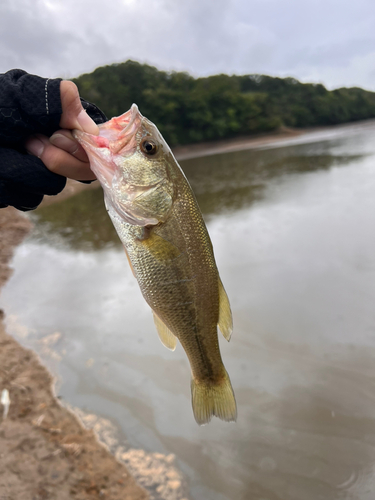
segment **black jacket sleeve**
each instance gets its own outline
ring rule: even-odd
[[[35,75],[31,75],[20,69],[16,69],[0,75],[0,208],[10,205],[24,211],[36,208],[42,200],[44,194],[53,195],[59,193],[64,187],[66,182],[65,178],[48,170],[40,159],[28,154],[24,148],[24,143],[27,137],[33,134],[38,133],[50,136],[60,128],[59,124],[62,112],[60,94],[60,85],[61,79],[46,79]],[[107,121],[105,115],[93,104],[81,99],[82,105],[97,124]]]

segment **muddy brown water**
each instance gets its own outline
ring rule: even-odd
[[[36,349],[59,378],[58,394],[70,404],[111,419],[132,446],[177,455],[178,464],[188,480],[192,500],[302,500],[374,499],[375,487],[375,124],[370,122],[312,134],[265,149],[210,156],[181,163],[195,191],[210,232],[220,273],[230,298],[234,317],[234,333],[230,344],[220,338],[222,355],[237,396],[239,422],[230,425],[214,419],[208,426],[198,427],[191,412],[188,363],[181,346],[174,352],[167,351],[158,340],[149,309],[142,298],[115,233],[103,207],[101,190],[91,190],[61,203],[39,210],[32,216],[37,228],[18,249],[13,261],[15,273],[2,292],[0,306],[7,311],[8,329],[23,343]]]

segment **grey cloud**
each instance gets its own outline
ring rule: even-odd
[[[375,37],[371,38],[368,37],[360,39],[346,40],[339,42],[312,47],[307,46],[291,52],[283,61],[290,69],[295,68],[298,64],[302,62],[306,65],[317,66],[326,66],[341,67],[349,64],[353,57],[359,54],[367,54],[375,51]]]
[[[1,62],[2,70],[18,67],[30,69],[34,67],[49,74],[51,63],[62,64],[79,40],[74,34],[66,32],[57,32],[54,28],[53,18],[39,16],[38,3],[23,1],[21,5],[13,4],[10,9],[8,1],[0,5],[0,50],[2,55]]]
[[[375,24],[375,11],[372,0],[317,0],[313,2],[309,0],[210,0],[113,0],[105,5],[97,0],[3,0],[0,7],[0,70],[4,71],[15,66],[44,75],[69,77],[93,70],[97,66],[131,58],[156,65],[162,69],[186,70],[195,75],[206,75],[219,72],[234,73],[263,73],[293,76],[297,78],[313,78],[330,86],[352,84],[369,86],[371,73],[374,69],[371,53],[375,51],[373,28]]]

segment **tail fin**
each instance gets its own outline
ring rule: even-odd
[[[191,384],[193,410],[195,419],[199,425],[203,425],[207,423],[211,420],[212,416],[216,416],[222,420],[229,422],[232,421],[236,421],[237,415],[237,408],[234,394],[228,374],[225,371],[225,378],[219,383],[214,385],[206,382],[199,382],[192,379]]]

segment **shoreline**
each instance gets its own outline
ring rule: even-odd
[[[51,499],[62,500],[69,499],[145,500],[150,497],[143,488],[137,484],[124,465],[119,462],[97,439],[92,431],[86,430],[75,415],[60,404],[53,391],[53,377],[41,363],[36,353],[20,345],[13,337],[6,333],[4,319],[6,312],[0,311],[0,393],[5,389],[9,390],[10,399],[9,414],[3,419],[3,408],[0,404],[0,497],[9,500],[18,500]],[[4,285],[12,273],[9,265],[15,248],[20,244],[32,228],[31,222],[19,212],[12,208],[0,209],[0,288]]]
[[[264,146],[278,143],[290,139],[301,136],[319,129],[295,129],[285,127],[280,130],[262,134],[258,134],[253,136],[240,136],[235,138],[218,140],[210,142],[206,142],[186,145],[173,148],[174,155],[178,161],[180,161],[219,154],[254,149]]]
[[[0,309],[0,395],[5,388],[9,391],[10,403],[8,415],[3,419],[3,405],[0,403],[0,499],[9,500],[148,500],[187,500],[187,486],[182,474],[175,465],[175,456],[135,449],[118,440],[116,428],[110,421],[87,413],[78,408],[72,408],[57,398],[54,391],[55,379],[44,365],[36,352],[23,346],[13,337],[6,332],[5,320],[6,312]],[[12,274],[10,264],[15,249],[32,229],[32,223],[25,215],[13,208],[0,209],[0,291]],[[90,186],[72,182],[64,196],[55,197],[45,203],[53,203],[73,195],[85,188],[90,190]],[[56,334],[52,333],[41,339],[45,348],[52,352]]]
[[[254,149],[265,146],[277,144],[287,140],[302,136],[312,132],[316,132],[324,129],[320,128],[311,129],[290,129],[284,128],[278,131],[252,136],[240,137],[209,142],[192,144],[184,146],[176,146],[172,151],[177,161],[182,161],[201,157],[250,149]],[[85,184],[69,179],[68,178],[66,186],[62,192],[55,196],[45,196],[40,206],[44,207],[54,203],[62,201],[83,191],[100,188],[98,182],[94,182],[90,184]]]
[[[191,144],[183,146],[177,146],[172,149],[173,154],[178,161],[190,160],[207,156],[263,148],[269,146],[283,146],[284,143],[300,137],[307,136],[326,131],[339,131],[358,126],[360,127],[375,123],[375,119],[366,120],[322,127],[322,126],[303,129],[291,128],[283,127],[277,131],[251,136],[245,136],[208,142]],[[40,206],[47,206],[53,203],[60,202],[85,190],[95,189],[100,187],[96,181],[91,184],[84,184],[68,179],[66,186],[62,192],[55,196],[45,196]]]
[[[180,161],[219,154],[229,153],[272,146],[283,145],[283,143],[295,138],[312,135],[321,132],[328,131],[343,131],[355,127],[364,127],[375,123],[375,119],[351,122],[335,125],[311,127],[307,128],[293,128],[283,127],[278,130],[261,134],[257,134],[252,136],[241,136],[229,139],[225,139],[208,142],[191,144],[184,146],[178,146],[173,149],[174,156]]]

